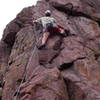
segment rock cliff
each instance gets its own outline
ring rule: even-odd
[[[16,16],[16,18],[9,23],[4,30],[4,33],[1,41],[0,42],[0,86],[2,89],[2,100],[100,100],[100,1],[98,0],[43,0],[37,2],[36,6],[33,6],[25,8]],[[64,28],[69,30],[68,36],[64,37],[55,33],[54,35],[49,37],[46,47],[42,50],[38,50],[35,45],[37,44],[37,40],[40,35],[39,29],[36,29],[35,25],[32,25],[32,20],[42,17],[46,9],[50,9],[52,12],[52,16],[57,20],[58,24],[62,25]]]

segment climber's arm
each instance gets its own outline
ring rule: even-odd
[[[53,17],[52,19],[55,24],[56,22],[56,21]]]
[[[38,22],[37,21],[37,20],[33,20],[33,24]]]
[[[64,35],[65,37],[69,35],[70,31],[68,28],[66,29],[60,25],[58,25],[58,26],[60,33]]]
[[[36,23],[40,23],[41,19],[40,18],[36,20],[33,20],[33,24]]]

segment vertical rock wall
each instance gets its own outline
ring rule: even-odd
[[[38,1],[36,6],[25,8],[17,15],[15,19],[6,26],[2,40],[0,42],[0,72],[1,88],[3,89],[2,100],[99,100],[100,98],[100,41],[100,21],[99,8],[100,10],[99,4],[100,4],[99,0],[94,1],[92,0],[83,0],[85,1],[79,0],[41,0],[43,1]],[[42,50],[38,50],[36,46],[38,36],[40,36],[39,31],[34,28],[36,27],[32,25],[32,20],[36,19],[40,17],[44,16],[44,11],[49,8],[52,12],[52,16],[56,19],[58,24],[62,25],[66,29],[70,31],[66,37],[63,37],[62,35],[55,33],[49,37],[46,47]]]

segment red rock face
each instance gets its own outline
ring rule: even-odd
[[[43,1],[38,1],[36,6],[25,8],[18,14],[16,18],[7,25],[4,31],[3,37],[0,43],[0,86],[3,90],[2,96],[2,100],[100,100],[100,17],[99,13],[100,9],[99,4],[100,4],[99,0],[83,0],[85,1],[79,0],[41,0]],[[62,35],[55,33],[49,37],[45,48],[39,51],[36,45],[41,44],[41,38],[38,42],[38,38],[42,35],[39,29],[32,25],[32,20],[42,17],[47,9],[52,10],[52,15],[57,21],[57,23],[61,25],[66,29],[70,31],[66,37],[63,37]]]

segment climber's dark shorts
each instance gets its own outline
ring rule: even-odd
[[[53,30],[54,26],[53,28],[53,24],[49,23],[50,24],[46,24],[43,28],[43,32],[51,32],[49,31]]]

